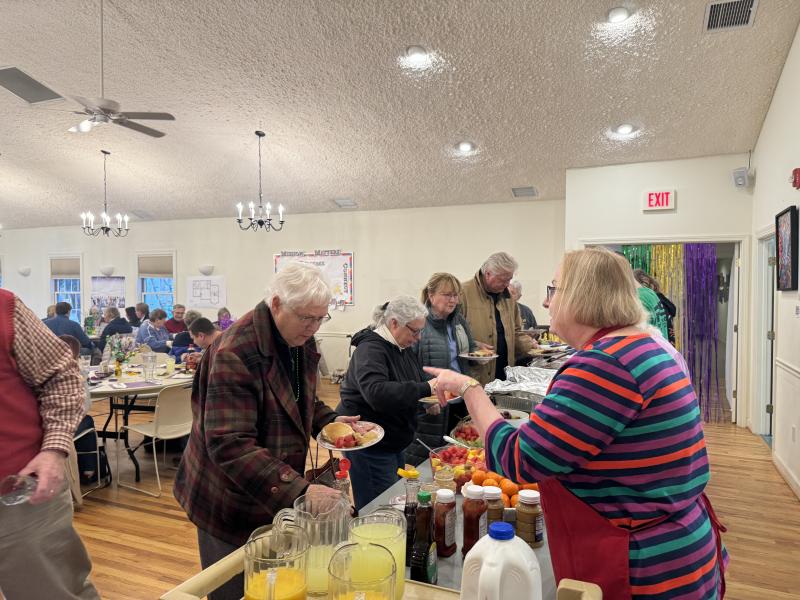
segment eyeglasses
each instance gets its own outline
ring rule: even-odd
[[[329,313],[324,316],[320,317],[311,316],[303,315],[298,314],[297,312],[290,308],[291,311],[303,324],[307,325],[311,324],[318,325],[330,321],[332,317]]]
[[[425,327],[417,329],[413,328],[407,324],[404,326],[411,332],[414,337],[419,337],[424,329],[424,328]]]
[[[437,294],[449,300],[456,300],[460,297],[458,293],[439,293]]]
[[[550,302],[554,296],[556,291],[561,289],[555,286],[548,285],[547,287],[546,285],[546,299],[549,303]]]

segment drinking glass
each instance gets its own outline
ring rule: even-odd
[[[79,365],[82,372],[87,373],[91,364],[91,356],[87,356],[81,355],[78,360],[79,360]]]
[[[398,575],[393,554],[384,547],[376,544],[352,542],[340,545],[331,558],[328,570],[328,600],[395,600],[395,587]]]
[[[268,525],[255,530],[245,544],[245,600],[306,600],[306,557],[309,547],[308,538],[303,530],[296,526],[276,526]]]
[[[176,361],[174,357],[170,356],[168,356],[165,363],[166,367],[166,373],[167,375],[171,375],[174,373]]]
[[[14,475],[8,475],[0,481],[0,504],[8,506],[18,505],[28,501],[35,491],[38,483],[36,478],[30,476]]]
[[[406,544],[406,517],[404,513],[396,509],[390,508],[381,508],[368,515],[355,518],[350,523],[350,539],[361,544],[375,544],[385,547],[393,555],[396,567],[395,600],[402,600],[404,592]]]
[[[152,352],[142,354],[143,368],[143,377],[145,381],[150,381],[154,379],[154,376],[156,364],[156,355]]]

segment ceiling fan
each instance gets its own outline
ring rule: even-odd
[[[112,123],[156,138],[163,137],[165,133],[134,121],[140,120],[154,120],[173,121],[176,117],[166,112],[123,112],[119,103],[113,100],[105,98],[104,87],[104,0],[100,0],[101,61],[101,98],[88,98],[80,96],[69,96],[84,108],[73,113],[88,117],[80,123],[67,130],[74,133],[88,133],[97,126]],[[46,86],[15,67],[0,68],[0,85],[31,104],[36,104],[64,98]]]

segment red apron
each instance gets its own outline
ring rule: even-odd
[[[629,533],[643,530],[659,524],[668,519],[669,514],[647,523],[638,528],[628,529],[617,527],[569,491],[554,477],[539,482],[549,547],[556,583],[565,578],[594,583],[600,586],[603,592],[603,597],[612,600],[631,600],[632,595],[629,572]],[[723,558],[720,532],[726,530],[717,519],[707,497],[702,493],[702,502],[709,515],[716,540],[718,565],[720,570],[721,588],[720,599],[724,597],[725,587]],[[586,345],[588,346],[617,328],[609,328],[598,331]]]

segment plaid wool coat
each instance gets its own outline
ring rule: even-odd
[[[193,384],[192,400],[193,420],[192,431],[175,479],[174,494],[192,522],[200,529],[231,544],[242,545],[255,528],[270,523],[278,510],[291,507],[296,497],[303,494],[308,485],[303,476],[310,435],[316,436],[322,427],[335,419],[337,414],[316,398],[317,367],[319,358],[313,337],[301,348],[303,372],[302,399],[296,401],[290,378],[279,357],[272,314],[263,300],[255,309],[241,318],[206,350]]]

